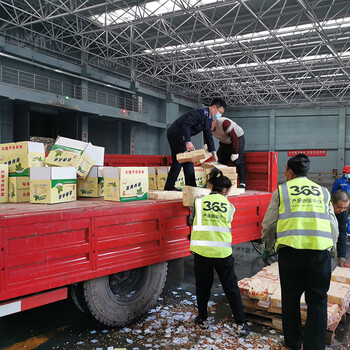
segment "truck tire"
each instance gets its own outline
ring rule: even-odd
[[[84,282],[84,297],[88,308],[93,317],[103,324],[110,326],[123,326],[131,323],[147,312],[149,308],[155,304],[164,287],[167,273],[167,262],[164,262],[147,266],[114,274],[98,278]]]
[[[176,259],[168,261],[168,264],[167,277],[165,285],[164,290],[168,290],[172,288],[174,286],[178,285],[183,282],[184,278],[184,262],[182,258],[178,258],[180,259]]]
[[[85,313],[89,314],[89,310],[86,303],[84,295],[84,286],[82,282],[79,283],[70,285],[69,292],[70,290],[70,296],[77,308],[84,313]]]

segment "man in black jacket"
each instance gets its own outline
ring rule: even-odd
[[[347,192],[342,190],[338,190],[333,193],[331,199],[333,205],[334,211],[336,217],[338,222],[339,234],[337,245],[337,249],[338,265],[343,267],[346,260],[347,235],[347,228],[348,214],[347,209],[350,203],[350,198]]]
[[[167,131],[167,138],[171,149],[172,163],[164,189],[167,190],[176,190],[175,183],[183,165],[185,180],[185,184],[189,186],[196,186],[194,170],[194,166],[192,162],[188,162],[181,164],[177,161],[176,156],[178,153],[182,153],[186,151],[193,151],[195,148],[191,141],[191,136],[195,135],[202,131],[208,147],[208,151],[212,153],[214,161],[218,161],[211,129],[212,121],[221,117],[226,109],[226,104],[224,100],[220,98],[214,98],[209,107],[191,110],[191,111],[184,114],[171,124]]]

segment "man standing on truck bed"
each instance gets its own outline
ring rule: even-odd
[[[246,188],[246,166],[243,158],[244,152],[245,143],[244,132],[242,128],[235,122],[228,118],[221,118],[217,120],[214,120],[212,124],[212,133],[219,141],[219,148],[217,153],[218,161],[222,164],[227,165],[230,159],[237,168],[238,175],[240,183],[239,188]]]
[[[191,141],[191,137],[203,131],[204,137],[208,145],[208,151],[212,153],[214,161],[218,161],[215,149],[215,145],[213,140],[211,128],[213,120],[220,118],[226,109],[226,102],[220,98],[214,98],[209,107],[192,110],[184,114],[172,123],[167,132],[167,138],[171,149],[172,163],[167,179],[164,190],[176,190],[175,183],[181,170],[181,166],[183,166],[186,185],[196,187],[194,168],[193,162],[188,162],[181,164],[177,161],[176,156],[178,153],[182,153],[186,151],[193,151],[195,148]]]

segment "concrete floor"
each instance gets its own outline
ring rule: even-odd
[[[193,326],[193,319],[196,315],[194,289],[193,258],[188,256],[185,260],[185,279],[181,285],[164,292],[153,309],[142,319],[132,325],[119,329],[115,329],[103,326],[78,310],[71,300],[67,300],[17,314],[11,315],[0,319],[0,349],[14,350],[31,349],[47,350],[52,349],[110,350],[115,349],[141,350],[146,349],[241,349],[261,349],[268,350],[283,349],[281,342],[282,337],[281,333],[267,327],[254,324],[250,324],[253,333],[244,339],[234,337],[230,333],[234,325],[227,302],[218,279],[214,281],[209,309],[210,313],[210,328],[207,332],[200,330]],[[265,264],[261,257],[254,251],[249,242],[234,246],[234,255],[236,263],[236,272],[239,279],[251,276],[260,271]],[[336,340],[330,348],[337,350],[350,348],[350,322],[348,317],[346,322],[339,324],[336,333]],[[272,257],[268,262],[274,262],[277,257]]]

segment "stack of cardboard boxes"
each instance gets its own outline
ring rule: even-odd
[[[266,267],[251,278],[245,278],[239,281],[238,285],[240,289],[243,304],[247,311],[256,309],[275,314],[282,314],[282,309],[281,290],[280,286],[278,268],[278,262]],[[333,330],[336,325],[349,306],[350,300],[350,269],[337,267],[332,274],[332,279],[328,295],[328,329]],[[300,302],[301,313],[301,317],[304,323],[307,316],[307,305],[305,301],[305,296],[303,295]],[[273,321],[278,322],[278,317]],[[342,282],[336,282],[340,280]],[[275,326],[281,326],[276,324]]]

